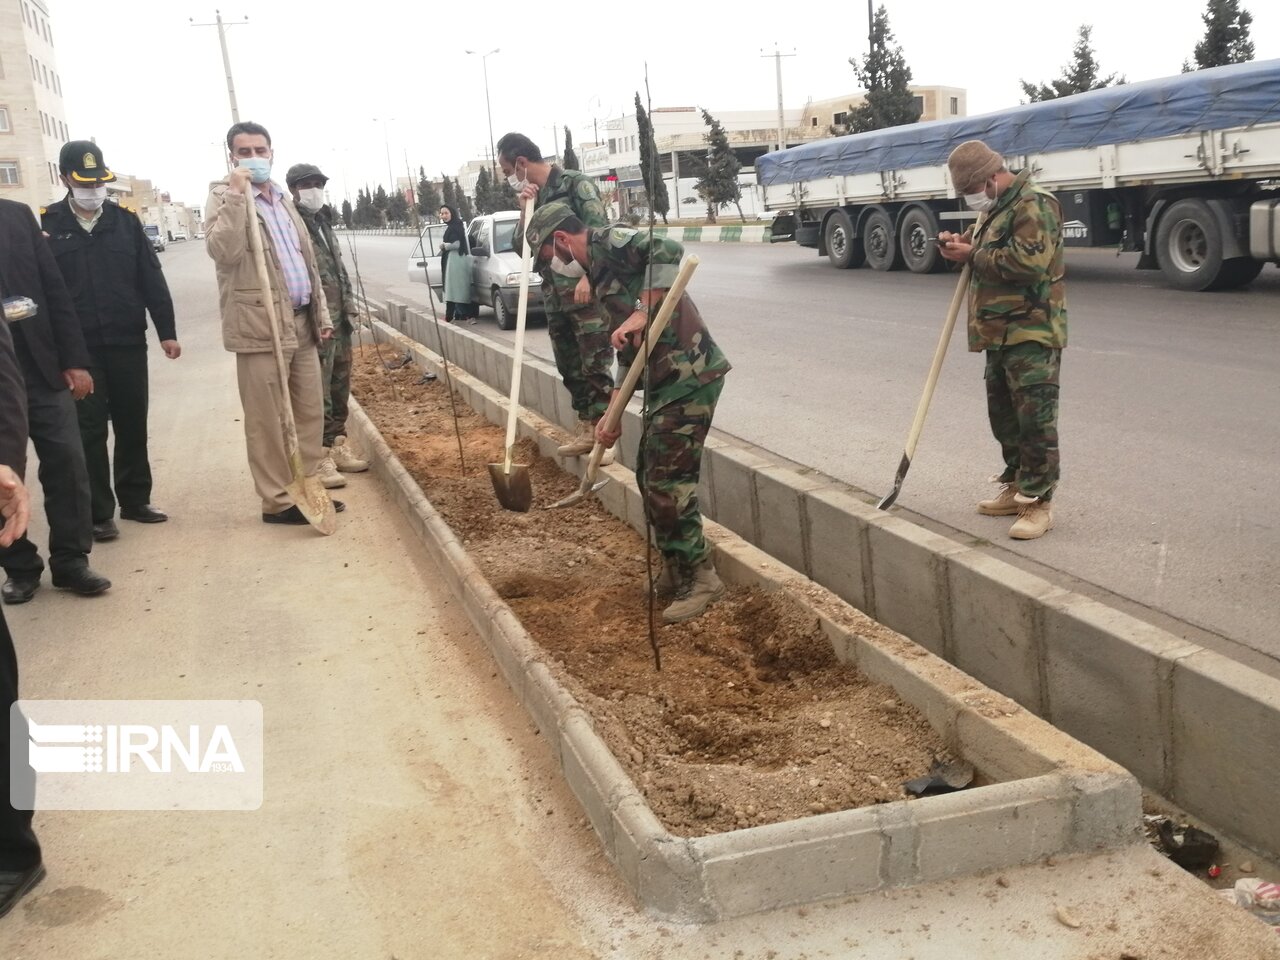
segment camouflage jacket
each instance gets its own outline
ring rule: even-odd
[[[298,211],[307,227],[312,239],[317,269],[329,308],[330,317],[336,331],[349,334],[354,330],[351,320],[358,315],[349,279],[330,220],[331,212],[327,206],[316,213],[310,213],[298,205]]]
[[[605,227],[608,223],[607,211],[593,179],[578,171],[567,171],[553,165],[546,185],[539,190],[535,203],[535,209],[557,201],[568,205],[578,219],[591,228]],[[582,309],[573,303],[573,291],[580,278],[571,267],[569,273],[559,273],[547,265],[538,271],[543,280],[542,288],[545,307],[549,313],[562,313]],[[518,237],[523,238],[526,225],[522,222]]]
[[[589,273],[594,295],[613,331],[635,312],[635,303],[643,290],[666,291],[676,278],[684,250],[680,244],[663,236],[650,239],[647,233],[623,228],[590,229],[588,243],[590,263]],[[724,376],[732,366],[715,343],[689,295],[683,295],[668,324],[652,348],[647,368],[650,409],[656,409],[681,399],[702,386]],[[629,343],[618,354],[620,383],[639,351]],[[650,306],[650,317],[657,315],[660,299]]]
[[[969,351],[977,352],[1025,342],[1038,342],[1055,349],[1067,346],[1067,317],[1064,283],[1064,260],[1060,205],[1055,197],[1031,181],[1029,171],[1022,171],[1002,195],[973,238],[974,247],[969,294]]]

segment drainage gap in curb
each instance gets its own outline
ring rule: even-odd
[[[459,401],[466,469],[462,478],[444,379],[419,386],[417,366],[387,373],[370,352],[356,357],[352,389],[386,441],[535,640],[550,654],[555,675],[593,717],[595,727],[664,825],[677,836],[695,837],[905,799],[901,782],[925,774],[935,759],[958,760],[920,713],[836,658],[816,616],[784,593],[735,586],[699,620],[658,630],[665,669],[655,673],[647,640],[646,571],[643,538],[594,502],[570,510],[540,510],[576,488],[578,480],[542,457],[529,439],[519,441],[517,461],[530,463],[536,504],[528,515],[503,511],[495,500],[484,464],[500,459],[504,432]],[[894,636],[868,620],[861,630]]]

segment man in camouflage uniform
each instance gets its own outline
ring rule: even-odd
[[[326,489],[346,486],[342,472],[353,473],[367,471],[369,463],[357,457],[347,445],[345,433],[350,387],[353,320],[358,314],[350,283],[332,225],[332,208],[325,203],[324,188],[328,178],[314,164],[300,163],[291,167],[286,175],[286,183],[312,239],[318,273],[325,293],[334,329],[333,338],[320,344],[321,380],[324,390],[323,458],[317,470]]]
[[[702,452],[729,363],[717,346],[688,294],[683,295],[667,326],[652,346],[645,373],[646,408],[636,475],[664,567],[657,584],[659,595],[674,598],[663,612],[664,623],[676,623],[696,617],[724,592],[703,533],[697,495]],[[587,228],[566,204],[554,203],[541,206],[533,215],[526,235],[539,263],[554,257],[584,266],[596,301],[610,324],[612,345],[617,348],[621,378],[635,359],[649,323],[677,275],[684,247],[672,240],[629,229]],[[600,422],[595,437],[609,448],[616,442],[621,430],[606,431]]]
[[[613,387],[611,372],[615,352],[610,343],[608,324],[594,304],[589,284],[580,265],[554,259],[540,266],[543,299],[555,361],[578,418],[578,431],[571,441],[557,449],[561,456],[579,456],[590,453],[594,445],[594,427],[606,410]],[[565,170],[544,160],[537,146],[525,135],[513,132],[503,136],[496,144],[499,165],[520,198],[522,211],[525,197],[534,197],[535,210],[554,202],[565,203],[579,220],[589,227],[605,227],[608,221],[604,203],[593,181],[581,172]],[[519,241],[528,225],[522,223],[516,235],[517,253],[522,249]]]
[[[1060,475],[1057,423],[1061,354],[1068,341],[1060,205],[1055,197],[1031,181],[1029,170],[1013,175],[998,154],[977,140],[963,143],[948,158],[952,182],[972,209],[986,212],[986,219],[962,235],[940,233],[943,257],[970,265],[969,314],[969,350],[986,352],[986,380],[990,426],[1003,451],[1005,469],[992,480],[1001,484],[999,494],[978,504],[979,513],[995,516],[1019,514],[1009,533],[1014,539],[1036,539],[1053,527],[1051,500]]]

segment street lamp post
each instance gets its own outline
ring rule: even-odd
[[[193,18],[188,18],[191,26],[216,26],[218,30],[222,57],[226,79],[233,123],[239,123],[240,120],[226,41],[226,30],[241,23],[225,23],[220,14],[220,10],[215,10],[215,23],[196,23]],[[247,14],[244,18],[244,22],[248,21]]]
[[[490,147],[490,155],[491,177],[496,180],[496,160],[495,155],[489,89],[487,74],[487,57],[498,52],[500,48],[495,48],[489,52],[482,54],[474,50],[466,50],[465,54],[481,56],[484,76],[486,100],[486,106]]]

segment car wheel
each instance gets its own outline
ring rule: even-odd
[[[516,316],[508,308],[499,291],[495,288],[492,292],[493,309],[499,329],[506,331],[514,329],[516,322]]]

